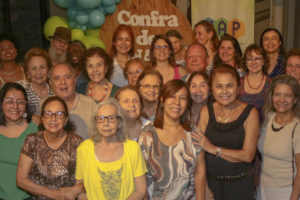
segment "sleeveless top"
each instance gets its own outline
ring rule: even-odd
[[[205,136],[209,139],[212,144],[223,148],[234,149],[238,150],[242,148],[243,146],[245,136],[244,123],[248,117],[250,112],[253,107],[248,104],[239,117],[234,121],[227,123],[221,123],[217,122],[215,116],[213,108],[213,104],[211,101],[208,105],[209,119],[205,133]],[[206,165],[207,173],[212,175],[221,176],[235,176],[247,171],[253,167],[253,163],[233,162],[227,161],[223,159],[212,154],[206,153]]]
[[[179,66],[175,66],[174,69],[174,75],[173,79],[181,79],[181,76],[179,72]]]
[[[254,106],[257,110],[259,114],[259,118],[260,124],[262,124],[264,117],[263,118],[262,106],[263,108],[265,98],[267,94],[268,89],[270,85],[271,81],[270,77],[267,74],[267,78],[264,86],[262,90],[258,93],[254,94],[250,94],[245,91],[244,88],[245,81],[245,77],[241,78],[240,81],[239,99],[242,101]]]

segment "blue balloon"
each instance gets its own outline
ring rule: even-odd
[[[114,3],[113,5],[109,7],[105,7],[104,10],[105,8],[105,13],[108,14],[113,14],[116,10],[116,6]]]
[[[74,19],[78,11],[78,8],[74,7],[71,7],[67,9],[67,16],[69,20],[70,20]]]
[[[87,31],[87,25],[82,25],[81,28],[81,30],[86,31]]]
[[[89,9],[97,7],[99,4],[100,6],[101,0],[76,0],[77,6],[78,6],[85,9]]]
[[[103,24],[105,20],[105,16],[104,15],[101,11],[97,10],[95,10],[89,14],[89,24],[94,27],[99,27]]]
[[[115,0],[115,3],[120,3],[121,0]]]
[[[78,24],[83,25],[87,24],[89,19],[88,15],[84,12],[82,11],[80,11],[76,14],[75,19],[75,20]]]
[[[105,7],[109,7],[113,5],[114,3],[115,5],[115,1],[113,0],[102,0],[101,5],[103,5]]]
[[[67,8],[73,5],[74,4],[73,0],[53,0],[54,3],[58,6],[62,8]]]
[[[72,20],[69,20],[69,24],[71,28],[75,28],[76,26],[76,22]]]
[[[100,6],[94,9],[101,11],[105,16],[106,13],[104,8]]]

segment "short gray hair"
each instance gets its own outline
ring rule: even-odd
[[[118,139],[120,142],[124,142],[127,138],[128,133],[127,130],[127,123],[126,123],[124,115],[119,103],[116,99],[112,98],[108,98],[100,102],[95,110],[93,114],[93,120],[92,124],[93,128],[91,135],[91,139],[96,143],[101,141],[102,137],[99,133],[97,129],[97,123],[95,119],[95,118],[97,115],[100,108],[105,105],[111,105],[115,107],[116,109],[117,116],[119,116],[119,122],[117,132],[116,134]]]
[[[50,68],[49,73],[49,78],[50,80],[54,69],[59,65],[64,65],[68,67],[74,77],[75,77],[76,73],[74,67],[69,63],[66,62],[62,63],[58,63],[54,65],[54,66]]]

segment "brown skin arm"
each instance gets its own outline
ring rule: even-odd
[[[300,196],[300,153],[296,153],[298,154],[295,154],[295,159],[297,171],[294,181],[293,187],[292,189],[292,193],[290,199],[291,200],[298,200],[298,199]]]

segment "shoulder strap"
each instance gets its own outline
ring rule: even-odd
[[[291,140],[292,148],[292,165],[293,171],[292,175],[293,185],[294,183],[294,176],[295,168],[294,164],[295,160],[295,155],[293,145],[294,133],[296,128],[298,124],[298,122],[296,122],[293,128],[293,130],[291,136],[292,142]]]

